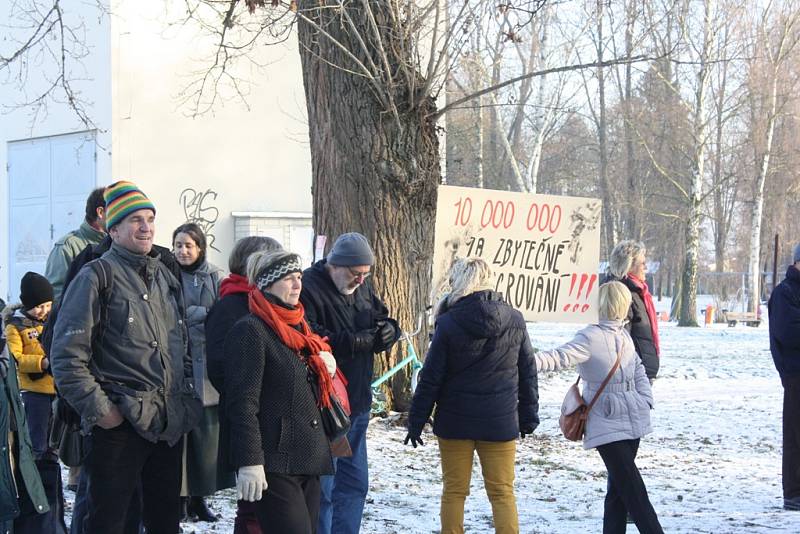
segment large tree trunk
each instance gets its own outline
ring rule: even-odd
[[[367,79],[336,66],[352,68],[352,59],[311,24],[301,19],[297,25],[307,106],[312,163],[313,223],[316,234],[328,235],[328,244],[342,232],[355,231],[363,233],[373,246],[377,259],[372,280],[378,294],[405,330],[412,330],[417,315],[425,309],[429,292],[436,196],[436,189],[440,179],[439,148],[435,124],[429,120],[435,110],[434,99],[409,93],[401,79],[395,86],[384,87],[396,105],[397,117],[379,101]],[[352,31],[342,21],[341,14],[329,9],[310,11],[312,20],[351,51],[360,50]],[[413,65],[412,59],[394,55],[407,47],[391,41],[398,37],[382,34],[390,64]],[[361,8],[345,4],[361,36],[374,36],[373,29]],[[406,379],[400,373],[392,383],[388,398],[403,410],[409,400],[403,395]],[[384,2],[370,1],[379,28],[387,28]],[[383,372],[397,360],[401,348],[396,348],[390,356],[376,359],[376,372]],[[421,348],[427,333],[423,331],[417,339],[417,347]],[[424,80],[418,75],[416,87],[422,87]],[[382,60],[376,57],[373,61],[380,65]]]
[[[700,224],[702,216],[702,190],[706,145],[706,94],[708,86],[710,71],[709,58],[711,46],[711,28],[712,0],[705,0],[703,42],[695,96],[694,123],[693,127],[694,141],[694,148],[691,165],[691,184],[688,201],[688,219],[686,224],[685,237],[686,254],[683,267],[680,309],[678,326],[698,326],[696,318],[696,303]]]

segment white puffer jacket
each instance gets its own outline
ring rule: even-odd
[[[651,432],[650,411],[654,404],[652,391],[643,366],[635,351],[633,342],[621,321],[602,320],[598,325],[591,325],[578,332],[573,340],[557,348],[535,354],[538,371],[552,371],[576,365],[583,385],[582,396],[588,405],[613,366],[619,350],[621,354],[620,366],[603,391],[589,414],[583,444],[584,448],[588,449],[612,442],[629,439],[637,439]]]

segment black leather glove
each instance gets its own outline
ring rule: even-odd
[[[534,432],[535,428],[536,427],[532,424],[528,423],[529,424],[520,424],[520,439],[524,439],[526,435],[530,435]]]
[[[368,352],[371,351],[376,339],[377,328],[371,328],[356,332],[353,336],[353,349],[354,353]]]
[[[417,433],[413,433],[409,431],[406,436],[404,440],[404,444],[407,445],[411,443],[415,449],[418,445],[425,446],[419,434]]]
[[[377,331],[375,338],[373,349],[376,353],[387,349],[396,339],[396,331],[394,325],[388,321],[379,321],[377,324]]]

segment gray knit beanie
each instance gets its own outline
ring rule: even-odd
[[[336,240],[327,257],[327,262],[332,265],[341,266],[348,266],[373,265],[375,260],[373,252],[365,236],[359,233],[353,232],[340,235]]]
[[[800,244],[796,245],[793,251],[793,263],[800,262]]]

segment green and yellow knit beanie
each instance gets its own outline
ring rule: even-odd
[[[156,213],[155,206],[139,188],[134,183],[126,181],[119,181],[106,188],[104,192],[105,208],[105,216],[106,226],[109,230],[115,225],[122,221],[127,215],[141,209],[149,209]]]

